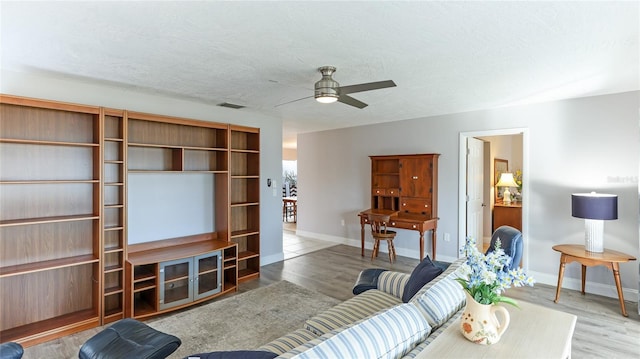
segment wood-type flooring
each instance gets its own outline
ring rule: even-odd
[[[629,317],[625,317],[621,315],[618,299],[591,294],[582,295],[579,291],[563,289],[559,303],[553,303],[556,287],[537,283],[534,287],[513,288],[508,291],[508,296],[550,308],[574,314],[578,317],[572,343],[572,358],[640,358],[640,320],[637,303],[627,300],[625,304]],[[286,280],[333,297],[344,300],[352,297],[352,286],[360,271],[365,268],[386,268],[410,273],[419,260],[399,256],[397,260],[392,266],[383,252],[374,262],[370,260],[371,251],[365,251],[365,257],[361,257],[359,248],[343,245],[338,245],[306,254],[281,262],[275,263],[262,267],[260,279],[243,284],[240,290],[248,290],[282,280]]]
[[[508,296],[558,310],[574,314],[578,316],[572,343],[572,358],[640,358],[640,321],[636,302],[626,301],[628,317],[622,317],[617,298],[611,298],[590,294],[582,295],[577,291],[563,289],[559,304],[554,303],[555,286],[537,284],[533,287],[513,288],[506,292]],[[384,253],[372,262],[370,258],[371,252],[366,250],[365,257],[360,257],[360,248],[343,245],[336,245],[262,267],[260,279],[240,284],[239,292],[244,292],[282,280],[286,280],[307,288],[344,301],[352,297],[352,286],[361,270],[367,268],[385,268],[410,273],[419,260],[399,256],[395,264],[390,264]],[[76,350],[82,343],[72,342],[63,338],[50,352],[52,359],[65,356],[56,356],[56,352],[62,353],[62,346],[69,346]],[[97,329],[86,331],[86,338],[94,335]]]

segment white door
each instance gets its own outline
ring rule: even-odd
[[[467,174],[466,197],[467,201],[466,206],[466,216],[467,220],[466,233],[466,237],[471,237],[475,238],[479,249],[482,253],[483,231],[483,171],[484,167],[483,160],[483,149],[484,145],[483,141],[471,137],[467,139]]]

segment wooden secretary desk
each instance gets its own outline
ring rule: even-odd
[[[371,162],[371,208],[359,213],[361,228],[361,255],[364,256],[365,226],[368,222],[367,215],[371,213],[380,213],[391,214],[389,227],[418,231],[420,235],[420,261],[424,256],[424,233],[430,229],[432,233],[432,260],[436,257],[437,206],[438,162],[439,154],[412,154],[405,155],[370,156]]]

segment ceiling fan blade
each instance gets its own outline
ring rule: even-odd
[[[338,102],[342,102],[342,103],[356,107],[360,109],[364,108],[368,106],[367,104],[356,99],[345,94],[341,94],[338,99]]]
[[[302,100],[310,98],[315,96],[309,96],[305,97],[290,101],[276,105],[273,107],[277,107],[288,104]]]
[[[360,92],[373,90],[391,87],[395,87],[397,85],[391,80],[386,80],[388,81],[383,81],[367,83],[346,86],[342,86],[338,89],[340,94],[347,94]]]

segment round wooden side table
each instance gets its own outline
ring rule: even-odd
[[[584,296],[585,291],[586,267],[602,265],[612,270],[616,286],[620,304],[621,311],[623,316],[627,317],[628,315],[626,311],[623,294],[621,286],[619,271],[619,263],[637,260],[633,256],[617,251],[606,249],[601,253],[587,251],[584,245],[574,244],[565,244],[561,245],[556,245],[551,248],[556,251],[561,253],[560,263],[555,301],[553,302],[558,303],[564,274],[565,265],[574,261],[579,262],[582,266],[582,283],[581,292]]]

